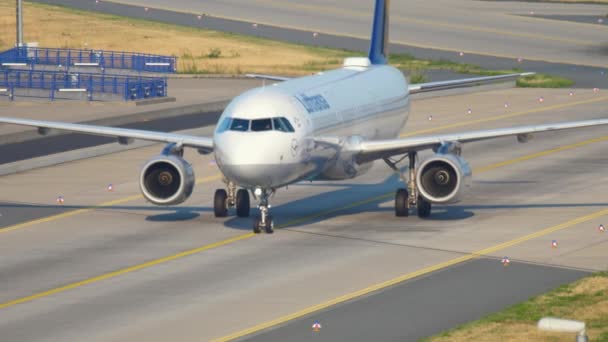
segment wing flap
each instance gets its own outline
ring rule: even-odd
[[[181,134],[169,133],[131,129],[70,123],[36,120],[0,117],[0,123],[37,127],[39,132],[44,134],[48,134],[49,130],[59,130],[94,135],[116,137],[120,143],[127,143],[132,139],[160,142],[181,144],[183,146],[193,147],[205,150],[213,150],[213,141],[211,138],[194,136]]]

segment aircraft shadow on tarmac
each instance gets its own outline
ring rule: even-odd
[[[332,218],[362,213],[385,212],[388,219],[396,219],[418,224],[428,221],[452,221],[468,219],[474,216],[476,211],[485,210],[549,208],[608,207],[608,203],[584,203],[524,204],[476,204],[472,203],[451,205],[435,205],[431,217],[424,219],[417,218],[414,211],[409,218],[394,218],[392,200],[395,189],[404,186],[394,174],[379,183],[367,184],[343,182],[327,182],[301,183],[291,186],[288,191],[296,191],[309,187],[323,187],[331,190],[273,207],[272,214],[275,219],[275,225],[281,228],[293,228],[321,222]],[[152,205],[138,206],[121,205],[96,207],[72,205],[53,205],[18,203],[0,203],[0,212],[25,217],[25,212],[33,210],[38,213],[37,218],[78,209],[97,209],[107,211],[153,211],[159,213],[147,216],[145,220],[155,222],[177,222],[198,219],[202,213],[212,213],[214,208],[199,206],[161,207]],[[251,219],[232,217],[223,223],[228,228],[243,230],[251,230]],[[474,183],[489,185],[522,184],[537,183],[532,181],[478,181]],[[251,208],[251,216],[257,215],[257,208]],[[221,219],[213,218],[214,222]],[[0,226],[3,220],[0,216]]]

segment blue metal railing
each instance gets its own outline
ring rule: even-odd
[[[11,95],[15,89],[25,88],[29,89],[48,90],[49,99],[54,100],[57,92],[70,91],[79,91],[86,92],[89,100],[101,94],[119,96],[126,101],[167,96],[167,79],[163,77],[148,77],[86,73],[80,73],[60,71],[26,70],[16,69],[7,69],[0,72],[0,88],[11,89]]]
[[[92,66],[97,66],[103,69],[124,69],[141,72],[175,73],[177,70],[177,57],[138,53],[96,50],[44,48],[30,47],[17,47],[0,53],[0,63],[26,63],[32,65],[49,65],[70,67],[85,64]]]

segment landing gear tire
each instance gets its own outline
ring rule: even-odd
[[[273,234],[274,232],[274,224],[272,216],[268,215],[267,219],[266,220],[266,224],[264,228],[266,234]]]
[[[215,217],[226,217],[228,214],[227,202],[228,196],[226,190],[222,189],[217,189],[214,195],[214,211]]]
[[[256,234],[260,234],[263,227],[265,233],[268,234],[273,234],[274,232],[274,223],[271,215],[267,216],[266,221],[264,225],[262,225],[262,221],[261,218],[257,218],[254,220],[253,231]]]
[[[253,233],[256,234],[260,234],[261,232],[260,226],[261,224],[261,220],[260,218],[256,218],[254,221],[253,228]]]
[[[395,200],[395,215],[398,217],[405,217],[409,216],[409,198],[408,191],[405,189],[399,189],[396,191]]]
[[[426,218],[430,216],[431,212],[431,208],[432,206],[430,202],[426,200],[421,196],[419,196],[417,202],[417,213],[418,217],[422,218]]]
[[[237,216],[240,217],[249,217],[250,213],[250,200],[249,193],[247,190],[243,189],[239,189],[237,192],[236,197],[236,208]]]

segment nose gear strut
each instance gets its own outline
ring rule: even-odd
[[[258,207],[260,211],[260,217],[254,220],[253,229],[253,233],[259,234],[263,229],[266,234],[272,234],[274,231],[274,224],[272,216],[270,214],[270,209],[269,198],[274,192],[275,190],[261,189],[261,193],[258,197],[260,203]]]

